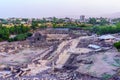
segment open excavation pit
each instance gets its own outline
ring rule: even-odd
[[[119,59],[120,61],[120,55],[118,51],[112,45],[114,41],[108,40],[101,40],[96,36],[91,36],[81,35],[83,36],[77,34],[77,37],[74,37],[75,33],[72,37],[67,33],[69,32],[62,31],[58,32],[54,31],[50,34],[51,29],[48,34],[47,31],[44,35],[44,33],[40,31],[30,38],[28,38],[25,42],[21,42],[9,43],[2,44],[4,49],[0,48],[2,51],[1,50],[0,57],[0,76],[3,77],[9,78],[10,77],[26,77],[30,76],[32,77],[36,77],[40,79],[46,79],[51,80],[49,79],[60,80],[105,80],[107,75],[108,78],[112,78],[112,76],[116,74],[118,69],[120,66]],[[11,50],[13,49],[17,51],[16,52],[12,51],[8,53],[6,52],[10,50],[5,51],[8,48]],[[17,46],[17,48],[13,48],[13,44]],[[5,46],[9,46],[7,48]],[[64,32],[64,34],[60,34],[63,33]],[[56,37],[60,36],[59,37],[59,38]]]
[[[107,78],[110,78],[116,74],[118,69],[119,69],[120,65],[118,55],[120,55],[118,51],[112,46],[114,45],[111,45],[111,40],[110,42],[106,42],[98,40],[96,36],[96,38],[91,36],[87,36],[85,37],[81,37],[74,39],[68,40],[70,41],[65,41],[62,43],[60,45],[57,51],[55,52],[60,55],[59,56],[57,59],[56,63],[55,64],[55,68],[60,69],[66,70],[70,70],[79,72],[83,74],[87,74],[92,76],[97,77],[101,79],[105,79],[107,75],[108,76],[110,76]],[[92,44],[98,45],[102,48],[98,50],[95,49],[93,45],[93,48],[89,48],[89,44]],[[87,39],[87,42],[83,44],[81,41],[82,40],[84,40],[84,43]],[[83,46],[79,46],[80,44],[81,42]],[[93,41],[96,40],[95,42]],[[96,43],[97,41],[97,44]],[[86,51],[83,51],[84,50]]]

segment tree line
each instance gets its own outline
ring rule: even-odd
[[[14,35],[26,33],[30,31],[30,28],[22,25],[23,24],[19,25],[17,25],[10,27],[6,27],[1,25],[3,24],[0,24],[0,41],[8,40],[10,35]]]
[[[118,23],[115,25],[109,26],[111,25],[103,26],[94,26],[91,30],[91,31],[100,35],[106,34],[110,34],[119,33],[120,31],[120,23]]]

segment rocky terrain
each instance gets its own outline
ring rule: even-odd
[[[48,29],[48,34],[46,31],[42,30],[35,32],[33,36],[29,38],[25,41],[17,42],[12,42],[10,43],[6,42],[0,43],[0,75],[1,79],[0,80],[12,79],[13,80],[27,79],[31,79],[35,78],[35,80],[120,80],[120,69],[119,71],[120,65],[120,54],[117,50],[113,45],[113,43],[118,41],[120,36],[115,34],[110,36],[108,35],[101,36],[97,35],[91,35],[86,32],[79,30],[73,30],[69,31],[65,30],[57,30]],[[115,37],[110,37],[113,36]]]

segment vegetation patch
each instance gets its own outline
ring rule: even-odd
[[[32,36],[32,33],[23,33],[25,34],[20,34],[13,38],[8,39],[9,42],[17,41],[21,41],[24,40],[29,37]]]
[[[119,33],[120,31],[120,23],[115,24],[117,25],[111,25],[113,26],[108,25],[104,26],[95,26],[90,30],[94,33],[96,33],[100,35],[106,34],[110,34]]]
[[[19,35],[17,34],[22,34],[26,33],[30,31],[30,28],[22,25],[17,25],[16,27],[16,25],[8,28],[4,26],[0,25],[0,41],[8,40],[10,35],[15,35],[13,34],[17,35],[15,34]]]
[[[115,43],[114,44],[114,48],[115,46],[118,50],[119,52],[120,50],[120,41]]]
[[[103,80],[108,80],[113,76],[111,75],[106,73],[102,75]]]

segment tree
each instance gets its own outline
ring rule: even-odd
[[[107,19],[102,18],[100,21],[100,25],[104,25],[108,23],[109,22],[105,20]]]
[[[9,29],[5,27],[0,27],[0,38],[1,40],[5,40],[9,39],[9,34],[10,36]]]
[[[38,27],[38,23],[36,21],[32,21],[31,29],[32,28],[34,30]]]
[[[56,28],[57,27],[56,23],[53,23],[53,28]]]
[[[55,17],[53,17],[53,23],[57,23],[57,18]]]
[[[89,21],[89,23],[95,25],[96,23],[96,19],[94,18],[90,18]]]

